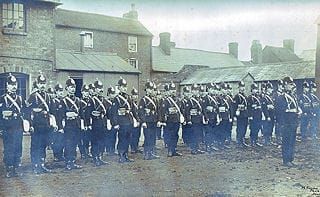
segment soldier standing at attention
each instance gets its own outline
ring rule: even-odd
[[[132,113],[129,112],[131,112],[130,99],[128,94],[127,93],[127,83],[125,79],[121,78],[118,82],[118,88],[120,92],[119,93],[115,98],[111,108],[111,123],[114,128],[114,129],[118,130],[118,145],[119,163],[129,162],[133,162],[134,160],[128,158],[128,149],[130,141],[130,137],[133,121]]]
[[[82,167],[76,164],[76,149],[79,141],[80,133],[80,125],[81,117],[80,119],[81,109],[81,102],[79,98],[75,96],[76,86],[75,81],[70,77],[66,81],[66,89],[67,95],[62,99],[61,106],[60,110],[63,117],[65,124],[63,128],[60,123],[59,131],[64,133],[64,147],[65,147],[64,151],[66,166],[67,170],[77,169],[81,169]]]
[[[111,106],[108,110],[107,114],[109,114],[108,116],[110,119],[110,127],[109,129],[107,124],[106,144],[106,149],[107,155],[113,156],[116,155],[115,151],[115,147],[117,135],[117,130],[112,127],[111,121],[113,114],[111,114]],[[115,96],[116,96],[116,92],[114,88],[113,87],[109,87],[107,90],[107,100],[112,104],[113,104]]]
[[[305,80],[303,83],[303,91],[301,95],[299,95],[298,99],[299,107],[301,108],[302,112],[300,123],[300,129],[302,141],[307,139],[307,135],[309,135],[309,127],[311,116],[311,112],[312,102],[310,96],[309,98],[309,94],[310,88],[309,90],[309,85]]]
[[[255,83],[254,82],[251,86],[251,90],[252,94],[248,96],[248,112],[250,132],[250,138],[251,146],[253,147],[258,146],[256,147],[261,147],[262,145],[258,143],[258,135],[260,130],[261,130],[262,117],[262,113],[261,100],[258,91],[258,85]]]
[[[57,124],[58,128],[62,128],[62,121],[63,115],[59,109],[62,107],[62,102],[64,91],[63,93],[63,88],[61,84],[56,84],[55,89],[55,96],[52,100],[51,108],[51,112],[55,117]],[[64,134],[58,131],[58,130],[53,133],[53,142],[52,146],[54,158],[55,163],[56,162],[65,161],[63,150],[64,148]]]
[[[301,109],[299,108],[298,103],[293,93],[294,83],[292,77],[285,77],[283,80],[285,87],[285,92],[279,96],[277,106],[278,111],[279,109],[279,116],[276,118],[282,131],[282,152],[283,164],[288,167],[293,167],[296,165],[293,163],[294,157],[295,145],[296,137],[296,133],[298,125],[299,117],[301,113]]]
[[[91,129],[92,127],[91,136],[92,152],[93,162],[95,166],[99,166],[108,164],[108,162],[102,160],[102,158],[106,143],[105,144],[106,132],[106,123],[108,118],[107,115],[107,110],[109,107],[111,103],[110,103],[104,98],[103,93],[103,85],[101,81],[97,80],[94,83],[94,95],[91,99],[88,105],[88,109],[90,113],[91,119]]]
[[[311,112],[310,128],[310,132],[313,138],[316,139],[318,138],[318,132],[320,112],[320,100],[316,94],[317,89],[317,85],[313,82],[311,82],[310,85],[310,93],[309,97],[311,100],[312,105]]]
[[[191,91],[190,87],[186,86],[184,86],[182,92],[183,90],[182,94],[183,94],[181,99],[179,103],[179,107],[181,112],[184,117],[186,117],[185,111],[187,102],[191,97]],[[185,120],[182,124],[182,135],[183,143],[190,147],[190,127],[191,127],[188,123],[187,125]]]
[[[31,156],[31,161],[33,165],[33,171],[35,174],[44,173],[48,173],[53,172],[45,166],[46,151],[46,147],[48,143],[48,137],[52,124],[51,126],[52,121],[50,121],[50,99],[48,95],[45,91],[47,82],[46,78],[42,73],[36,78],[38,90],[32,93],[27,101],[27,105],[31,112],[29,117],[30,121],[31,143],[31,148],[30,152]]]
[[[236,135],[237,143],[239,147],[248,147],[248,146],[245,142],[245,136],[247,131],[248,123],[248,104],[247,97],[245,94],[245,83],[242,81],[240,81],[238,85],[239,91],[239,93],[235,95],[234,100],[234,107],[235,113],[234,120],[238,121],[237,122],[236,131]]]
[[[168,97],[164,98],[162,103],[161,104],[160,113],[161,115],[160,120],[163,124],[164,123],[167,134],[168,141],[168,152],[167,156],[169,157],[178,156],[182,156],[182,154],[181,154],[176,151],[178,139],[179,138],[178,133],[180,127],[180,123],[184,122],[183,118],[184,119],[179,107],[175,99],[176,93],[176,88],[175,84],[171,82],[167,87],[169,90]]]
[[[282,80],[278,80],[278,85],[277,90],[273,97],[273,99],[275,102],[275,130],[276,142],[277,144],[281,144],[281,129],[279,124],[278,123],[278,119],[280,116],[281,115],[277,113],[279,112],[277,105],[278,105],[278,100],[282,95],[284,92],[283,82]]]
[[[131,153],[138,153],[139,151],[139,141],[141,133],[140,120],[138,112],[138,103],[137,105],[138,97],[138,90],[134,88],[133,88],[131,92],[131,106],[132,114],[135,119],[132,129],[131,138],[130,143]]]
[[[18,86],[17,79],[10,73],[6,80],[6,93],[0,97],[0,115],[1,113],[0,122],[0,129],[3,130],[3,149],[4,147],[3,155],[4,153],[3,159],[6,169],[6,177],[8,178],[12,177],[19,176],[16,171],[21,161],[22,140],[23,136],[23,116],[25,105],[23,100],[21,96],[16,93]]]

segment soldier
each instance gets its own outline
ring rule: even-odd
[[[157,110],[159,113],[161,106],[161,104],[163,100],[163,96],[160,91],[160,90],[155,89],[156,93],[156,96],[155,101],[158,108]],[[159,125],[160,126],[156,128],[156,132],[157,140],[159,140],[163,139],[162,134],[163,127]]]
[[[104,98],[103,93],[103,85],[101,81],[97,80],[94,83],[94,93],[88,105],[88,110],[90,114],[91,118],[91,125],[90,125],[92,129],[91,134],[91,138],[92,152],[93,162],[95,166],[99,166],[108,164],[108,162],[102,160],[103,153],[106,145],[105,140],[106,142],[106,125],[107,119],[111,119],[109,118],[107,113],[111,104],[111,102],[109,102]]]
[[[191,154],[203,154],[204,152],[199,149],[200,137],[201,135],[202,137],[203,112],[202,107],[199,101],[199,87],[197,84],[193,84],[191,88],[192,96],[188,100],[185,108],[185,112],[186,124],[190,125],[190,142]]]
[[[79,98],[75,96],[76,86],[75,81],[70,77],[66,81],[66,85],[65,90],[66,88],[67,95],[62,99],[60,109],[59,109],[63,118],[62,118],[65,124],[62,128],[62,124],[59,124],[59,132],[64,133],[64,152],[66,167],[67,170],[77,169],[81,169],[82,167],[76,164],[76,149],[79,141],[80,131],[80,125],[81,119],[80,115],[82,112],[81,106],[81,102]]]
[[[90,90],[89,85],[85,84],[84,84],[81,89],[82,98],[81,99],[81,104],[80,108],[82,109],[80,114],[81,118],[81,129],[79,145],[78,146],[80,151],[81,157],[81,159],[84,159],[92,157],[90,154],[89,148],[91,139],[91,132],[92,128],[90,125],[90,111],[89,111],[91,103],[90,102]]]
[[[59,110],[62,106],[62,102],[64,91],[63,93],[63,88],[61,84],[56,84],[55,89],[55,96],[51,101],[51,112],[55,117],[58,126],[58,128],[60,123],[60,128],[62,128],[62,121],[63,115],[61,111]],[[55,163],[56,162],[65,161],[63,150],[64,148],[64,135],[62,132],[56,131],[54,132],[53,133],[53,142],[52,146],[54,158]]]
[[[226,127],[227,127],[226,134],[226,145],[230,145],[231,141],[232,141],[231,138],[233,122],[232,122],[234,115],[234,108],[233,110],[234,102],[230,91],[230,87],[232,87],[228,84],[224,83],[222,85],[222,89],[224,97],[227,101],[229,106],[230,120]]]
[[[6,169],[6,178],[14,177],[19,175],[16,171],[21,161],[22,140],[23,136],[23,114],[25,109],[25,105],[23,100],[21,96],[16,93],[18,85],[17,80],[10,72],[6,80],[6,93],[0,97],[0,111],[1,115],[0,120],[0,130],[3,130],[3,155],[4,153],[3,159]]]
[[[112,116],[111,119],[111,123],[116,130],[118,130],[118,145],[119,163],[129,162],[133,162],[135,160],[129,159],[128,154],[128,147],[129,147],[131,131],[133,122],[133,118],[132,116],[130,103],[129,97],[127,93],[127,83],[125,79],[121,78],[118,82],[118,85],[119,93],[115,98],[111,108],[111,112]]]
[[[309,85],[306,81],[304,81],[302,87],[303,85],[303,90],[302,94],[299,95],[298,99],[299,107],[301,108],[302,112],[301,118],[300,121],[300,129],[302,140],[306,140],[307,136],[310,133],[308,132],[311,116],[311,112],[312,102],[309,96],[309,90],[310,92]]]
[[[191,96],[191,91],[190,87],[186,86],[184,86],[182,92],[183,90],[183,96],[180,101],[179,103],[179,107],[181,112],[184,117],[186,117],[185,112],[186,114],[186,106],[188,99],[190,99],[192,95]],[[182,124],[182,137],[184,144],[186,144],[189,148],[190,146],[190,132],[191,134],[190,128],[191,126],[184,121]]]
[[[279,109],[279,116],[276,118],[282,131],[282,152],[283,164],[288,167],[293,167],[296,165],[293,163],[294,157],[294,153],[296,137],[296,132],[298,125],[298,120],[301,113],[301,109],[299,108],[298,103],[293,93],[294,83],[292,77],[284,77],[283,81],[285,85],[285,92],[279,96],[277,106],[278,111]]]
[[[315,139],[319,138],[317,137],[318,133],[317,133],[319,125],[320,109],[320,100],[316,94],[317,89],[317,85],[313,82],[311,82],[310,85],[310,92],[309,97],[311,100],[312,106],[311,111],[310,128],[310,132],[313,138]]]
[[[145,85],[145,87],[146,95],[140,100],[139,105],[139,116],[141,120],[141,125],[143,129],[144,137],[144,159],[147,160],[154,159],[158,157],[153,154],[154,147],[155,149],[156,130],[159,119],[158,111],[157,110],[158,108],[155,102],[154,93],[154,84],[150,81],[148,81]]]
[[[278,117],[280,117],[278,113],[279,111],[277,107],[278,105],[278,99],[283,95],[284,91],[283,81],[281,80],[282,79],[278,80],[278,87],[276,92],[273,96],[273,100],[275,101],[275,130],[276,142],[277,144],[281,144],[281,129],[279,124],[278,123]]]
[[[247,97],[245,94],[245,83],[242,81],[240,81],[238,85],[239,89],[239,93],[235,95],[234,99],[234,107],[235,113],[234,120],[236,120],[237,121],[236,134],[237,143],[239,147],[248,147],[248,146],[245,142],[245,137],[248,125],[248,104]]]
[[[107,124],[106,144],[106,149],[107,155],[113,156],[116,155],[115,151],[115,147],[117,135],[117,130],[113,128],[111,122],[112,116],[111,111],[111,107],[110,107],[107,113],[109,114],[110,122],[110,127],[109,129]],[[116,91],[113,87],[109,87],[107,90],[107,100],[112,104],[116,95]]]
[[[251,95],[248,96],[248,114],[250,133],[250,138],[251,146],[255,146],[259,147],[263,146],[259,143],[258,142],[258,136],[260,129],[261,131],[262,116],[262,112],[261,101],[258,90],[258,85],[255,83],[254,82],[251,86]]]
[[[160,121],[165,124],[165,129],[167,133],[168,152],[167,156],[169,157],[178,156],[182,156],[182,154],[176,151],[178,139],[179,138],[178,133],[180,127],[180,123],[184,122],[183,118],[184,119],[179,107],[175,100],[176,92],[176,88],[175,84],[171,82],[171,83],[167,85],[165,90],[168,91],[168,96],[164,98],[162,103],[161,104],[160,115],[161,113]]]
[[[30,96],[27,102],[27,105],[30,110],[29,118],[30,122],[31,144],[30,155],[31,153],[31,161],[33,165],[33,171],[35,174],[44,173],[48,173],[53,172],[45,166],[46,151],[46,147],[48,143],[48,136],[50,132],[52,126],[57,127],[53,123],[50,113],[50,99],[47,93],[45,92],[46,88],[46,78],[42,73],[36,78],[37,84],[37,91],[33,92]]]
[[[132,129],[130,144],[131,149],[131,153],[141,153],[139,149],[139,141],[141,133],[140,121],[138,109],[139,109],[138,106],[137,102],[138,100],[138,90],[134,88],[133,88],[131,92],[131,106],[132,114],[134,118],[134,123]]]
[[[218,103],[215,97],[213,96],[214,92],[214,88],[215,84],[211,83],[207,85],[207,90],[208,94],[206,96],[202,101],[202,105],[204,117],[205,127],[205,135],[206,151],[210,153],[213,150],[218,150],[213,146],[214,142],[214,133],[220,120],[218,109]]]
[[[263,130],[264,144],[266,145],[270,145],[268,144],[272,143],[271,139],[275,121],[275,105],[272,97],[273,91],[273,85],[269,82],[268,82],[265,87],[266,87],[265,93],[263,94],[262,95],[261,102],[263,115],[262,118],[262,124]]]

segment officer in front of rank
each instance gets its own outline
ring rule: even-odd
[[[67,170],[77,169],[81,169],[82,167],[76,164],[76,150],[79,140],[80,134],[80,130],[81,116],[80,118],[81,110],[81,102],[79,98],[75,96],[76,86],[75,81],[70,77],[66,81],[66,87],[65,87],[67,94],[62,100],[60,109],[63,119],[65,123],[64,127],[59,127],[59,131],[64,133],[64,148],[65,146],[64,152],[66,167]],[[63,124],[59,124],[60,126]]]
[[[119,163],[129,162],[133,162],[135,160],[130,159],[128,156],[128,151],[130,140],[131,132],[133,121],[132,113],[129,112],[131,112],[130,99],[128,94],[127,93],[127,81],[122,78],[118,81],[118,85],[119,93],[115,98],[111,108],[111,112],[112,116],[111,119],[111,123],[114,128],[114,129],[118,130],[118,145]]]
[[[278,98],[277,108],[279,111],[279,117],[276,117],[282,132],[282,152],[283,164],[288,167],[293,167],[296,165],[293,163],[294,157],[295,146],[296,138],[296,133],[299,121],[299,117],[302,112],[299,106],[296,98],[293,93],[294,85],[294,80],[290,77],[285,77],[283,80],[285,88],[285,92]]]
[[[240,81],[238,85],[239,91],[239,93],[234,96],[234,107],[235,113],[234,120],[238,121],[237,122],[236,131],[236,135],[237,143],[239,147],[245,147],[249,146],[245,143],[245,136],[247,131],[248,123],[248,104],[247,97],[245,94],[245,83],[242,81]]]
[[[313,82],[311,82],[310,85],[310,90],[309,97],[311,100],[312,105],[311,112],[310,128],[310,132],[313,138],[313,139],[317,139],[319,134],[316,132],[318,132],[320,113],[320,100],[316,94],[317,89],[317,85]]]
[[[174,98],[175,98],[176,94],[176,88],[175,84],[171,82],[167,87],[169,92],[168,97],[164,98],[161,104],[160,111],[161,116],[160,117],[160,121],[164,123],[167,134],[168,141],[168,157],[178,156],[182,156],[182,154],[176,151],[178,139],[179,138],[178,133],[180,127],[180,123],[184,122],[184,118],[182,113],[181,112],[179,107]]]
[[[21,96],[16,93],[18,86],[17,79],[10,73],[6,80],[6,93],[0,97],[0,115],[1,113],[0,122],[0,129],[3,130],[3,155],[4,153],[3,159],[6,169],[6,177],[8,178],[18,176],[17,169],[21,160],[22,141],[23,135],[23,114],[25,109],[25,105],[23,100]]]
[[[300,123],[300,128],[301,136],[302,140],[306,140],[308,133],[309,135],[308,129],[309,131],[309,127],[311,116],[311,112],[312,102],[310,98],[309,97],[309,93],[310,89],[309,88],[309,84],[305,81],[304,80],[302,87],[303,85],[303,90],[302,95],[301,93],[298,97],[299,108],[300,107],[302,111]]]
[[[251,146],[255,146],[259,147],[263,146],[259,143],[258,142],[258,136],[260,129],[261,131],[262,115],[262,111],[261,100],[259,95],[258,86],[255,82],[251,86],[251,95],[248,96],[248,111],[250,134],[250,138]]]
[[[42,73],[36,79],[38,90],[32,93],[27,101],[27,105],[30,111],[29,118],[30,122],[31,142],[31,147],[30,151],[31,155],[31,161],[33,165],[33,171],[35,174],[44,173],[48,173],[52,172],[50,169],[46,168],[45,164],[46,152],[46,147],[48,143],[48,137],[50,130],[52,126],[56,127],[53,122],[54,122],[50,113],[50,99],[48,95],[45,91],[47,82],[46,78]]]

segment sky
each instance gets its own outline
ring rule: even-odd
[[[176,42],[176,47],[183,48],[189,48],[206,50],[218,52],[228,52],[228,42],[239,42],[239,60],[250,60],[250,47],[253,40],[259,40],[263,46],[268,45],[281,47],[284,39],[295,39],[295,52],[299,55],[304,49],[315,49],[317,32],[316,21],[320,13],[320,1],[316,0],[261,0],[257,1],[251,0],[186,0],[60,0],[64,4],[59,8],[88,12],[120,17],[131,9],[131,4],[135,3],[135,8],[138,12],[139,21],[154,35],[153,44],[155,46],[159,44],[159,33],[164,32],[171,32],[171,41]]]

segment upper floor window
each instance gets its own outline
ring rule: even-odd
[[[135,58],[129,58],[128,61],[130,65],[137,69],[138,69],[138,60]]]
[[[137,37],[133,36],[128,36],[128,52],[137,52]]]
[[[84,47],[89,48],[93,48],[93,32],[85,32],[84,41]]]
[[[12,30],[13,31],[25,31],[25,13],[24,4],[20,3],[2,3],[2,20],[3,28]]]

